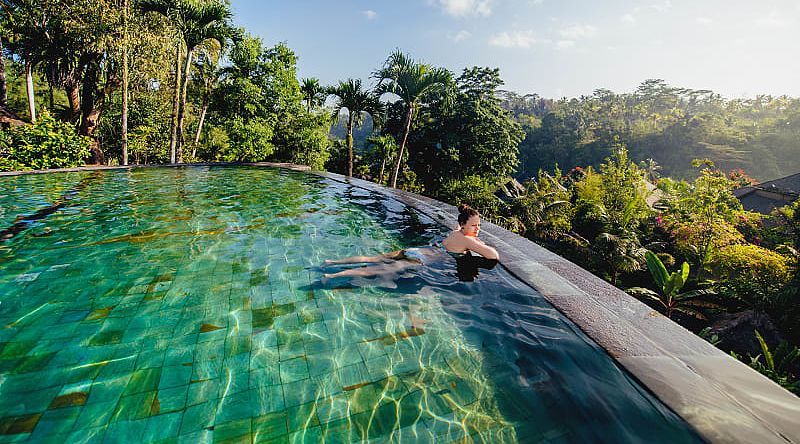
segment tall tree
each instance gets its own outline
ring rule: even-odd
[[[123,90],[122,103],[121,130],[123,165],[128,165],[128,93],[129,82],[128,63],[128,0],[122,0],[122,26],[123,28],[122,57],[123,66],[122,71],[122,86]]]
[[[374,122],[380,120],[383,106],[378,99],[371,91],[363,88],[360,80],[351,78],[346,81],[342,81],[336,86],[329,89],[328,93],[336,98],[336,102],[334,106],[334,118],[336,118],[342,110],[346,109],[348,114],[347,121],[347,133],[346,140],[348,151],[348,168],[347,175],[352,177],[353,167],[353,127],[360,127],[363,122],[363,117],[365,113],[370,114]]]
[[[326,95],[326,88],[321,86],[318,79],[314,78],[304,78],[301,83],[301,89],[303,97],[306,102],[307,109],[310,113],[314,106],[319,106],[324,102]]]
[[[0,106],[5,107],[7,104],[7,87],[6,78],[5,57],[3,49],[3,40],[2,29],[0,29]]]
[[[405,105],[406,112],[400,148],[393,170],[390,183],[391,187],[396,187],[397,181],[411,128],[412,120],[417,109],[425,96],[439,89],[450,85],[452,81],[452,74],[447,70],[416,62],[407,55],[398,50],[391,54],[382,67],[373,75],[379,79],[377,90],[379,95],[390,93],[397,95]]]
[[[192,148],[192,158],[196,158],[196,149],[201,137],[203,127],[210,104],[212,96],[217,86],[222,79],[223,71],[219,65],[219,61],[222,56],[223,49],[222,45],[214,44],[204,46],[202,54],[194,64],[193,84],[197,86],[197,95],[200,101],[200,115]]]
[[[219,0],[211,0],[202,3],[190,0],[141,0],[138,5],[143,12],[155,12],[168,18],[176,31],[179,43],[176,47],[176,80],[174,121],[170,144],[171,159],[173,163],[182,161],[181,156],[181,146],[186,103],[186,92],[193,51],[196,47],[205,41],[211,39],[221,42],[231,33],[228,21],[231,15],[229,5]],[[186,51],[183,69],[181,73],[181,46],[185,47]]]

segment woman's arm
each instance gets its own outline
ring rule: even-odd
[[[477,253],[486,258],[489,259],[499,260],[499,255],[496,249],[492,247],[487,245],[480,240],[476,238],[471,238],[467,237],[466,239],[468,244],[467,249],[476,253]]]

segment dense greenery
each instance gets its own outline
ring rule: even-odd
[[[32,124],[0,130],[0,171],[76,166],[84,163],[178,163],[186,161],[285,161],[360,177],[456,203],[467,202],[479,208],[486,217],[565,256],[697,332],[730,314],[752,311],[770,318],[779,335],[770,344],[759,334],[760,350],[749,364],[797,392],[797,347],[800,343],[800,208],[796,202],[767,217],[746,212],[731,191],[756,179],[771,179],[800,171],[800,98],[761,96],[751,99],[725,99],[711,91],[673,87],[660,80],[647,80],[630,94],[600,90],[580,98],[555,100],[503,91],[499,69],[469,66],[458,73],[416,59],[397,49],[373,72],[354,73],[355,77],[372,78],[372,86],[352,78],[324,86],[315,78],[297,78],[297,55],[283,42],[270,46],[230,23],[230,3],[224,0],[97,0],[0,0],[0,41],[4,59],[0,104]],[[770,345],[784,360],[768,355]]]
[[[632,158],[637,161],[652,159],[661,167],[664,175],[686,179],[695,176],[687,161],[696,158],[711,158],[724,171],[741,168],[751,176],[763,181],[792,174],[800,170],[800,158],[797,154],[797,141],[800,136],[800,98],[759,96],[753,99],[725,99],[709,90],[694,90],[667,85],[663,80],[647,80],[633,93],[618,94],[601,88],[591,95],[556,101],[543,99],[535,95],[522,97],[509,91],[503,94],[504,104],[524,126],[527,136],[520,146],[521,160],[518,176],[525,179],[536,175],[539,169],[552,170],[556,164],[567,167],[597,165],[612,152],[613,143],[618,140],[628,146]]]

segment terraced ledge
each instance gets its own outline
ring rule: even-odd
[[[644,386],[681,417],[706,440],[713,443],[800,443],[800,399],[762,375],[644,304],[571,262],[522,237],[490,223],[484,223],[482,237],[500,252],[502,265],[518,278],[536,289],[553,305],[570,319],[605,350]],[[449,227],[453,225],[458,213],[455,207],[420,195],[386,188],[370,182],[329,173],[315,173],[399,200]]]
[[[515,276],[536,289],[554,306],[569,318],[665,404],[678,414],[706,440],[713,443],[800,443],[800,399],[763,376],[632,297],[569,261],[524,238],[492,224],[485,222],[482,237],[501,252],[501,264]],[[311,172],[318,175],[375,192],[400,201],[447,226],[452,226],[458,215],[455,207],[417,194],[386,188],[374,183],[330,173]],[[0,177],[27,174],[138,168],[146,165],[115,167],[96,166],[66,169],[0,173]],[[276,167],[309,172],[309,167],[272,163],[194,163],[179,166],[210,166],[243,165]]]

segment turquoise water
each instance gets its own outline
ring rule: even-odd
[[[187,167],[0,177],[0,264],[0,442],[422,442],[697,442],[685,424],[623,373],[607,355],[533,291],[499,268],[483,270],[475,282],[458,282],[453,260],[444,254],[435,264],[392,278],[321,281],[323,260],[432,243],[446,235],[442,227],[396,202],[332,180],[270,169],[239,167]]]

